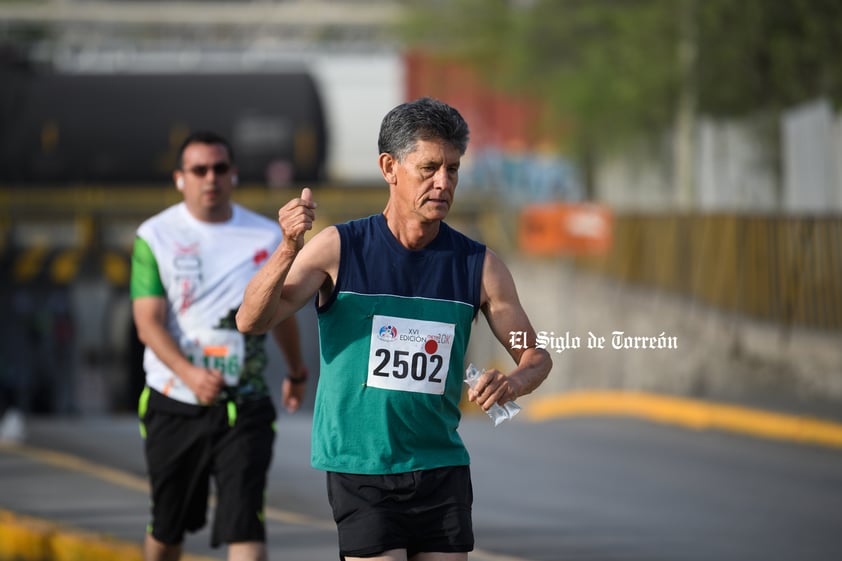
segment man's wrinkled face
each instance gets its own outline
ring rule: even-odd
[[[447,142],[440,140],[419,140],[413,151],[407,154],[403,161],[395,163],[395,172],[398,189],[396,193],[407,210],[414,213],[424,221],[444,220],[448,213],[452,204],[457,183],[461,157],[459,150]]]

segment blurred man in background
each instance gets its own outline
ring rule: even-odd
[[[271,462],[276,412],[263,373],[267,360],[263,336],[244,336],[236,330],[235,317],[247,282],[283,240],[278,224],[230,201],[237,181],[233,150],[224,138],[208,131],[190,135],[181,146],[174,181],[184,200],[144,222],[139,228],[132,257],[131,294],[137,335],[146,347],[144,361],[147,382],[138,404],[152,493],[152,517],[145,544],[145,560],[178,560],[185,532],[197,530],[205,525],[210,479],[214,480],[218,500],[210,540],[214,547],[227,543],[229,561],[250,561],[267,559],[263,512],[268,468]],[[285,355],[290,373],[282,384],[282,404],[293,413],[303,398],[307,372],[303,363],[296,319],[292,315],[271,331]]]

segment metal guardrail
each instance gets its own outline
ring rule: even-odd
[[[17,218],[45,216],[55,214],[70,216],[101,214],[145,217],[181,200],[181,196],[170,184],[164,185],[117,186],[85,186],[14,188],[0,188],[0,214],[12,215]],[[301,188],[271,189],[249,186],[244,186],[237,189],[235,200],[258,211],[276,208],[298,194]],[[330,186],[314,186],[320,195],[336,199],[344,193],[353,193],[355,200],[367,201],[384,192],[385,188],[336,189]]]
[[[615,216],[612,248],[602,256],[579,257],[575,261],[581,266],[627,282],[666,290],[691,297],[711,306],[788,326],[800,326],[831,330],[842,330],[842,217],[798,217],[708,214],[647,215],[639,214],[621,214]]]
[[[293,27],[315,29],[328,26],[385,26],[394,24],[401,13],[402,7],[398,2],[380,1],[356,1],[304,0],[277,2],[263,0],[251,2],[161,2],[151,5],[142,1],[116,2],[93,1],[77,2],[58,1],[36,2],[0,2],[0,18],[8,23],[24,24],[53,23],[66,25],[70,23],[103,24],[162,25],[183,27],[188,26],[258,26],[262,28],[269,26]]]
[[[842,217],[794,217],[726,214],[619,214],[613,216],[613,243],[605,254],[574,257],[576,265],[630,283],[682,294],[713,307],[788,326],[801,326],[831,330],[842,330]],[[18,275],[17,281],[33,279],[39,274],[61,284],[71,282],[79,272],[92,267],[113,284],[121,287],[128,279],[128,253],[136,226],[144,219],[180,199],[176,190],[164,187],[122,188],[86,188],[64,189],[0,189],[0,259],[8,262],[7,274]],[[500,252],[513,250],[516,235],[512,208],[498,208],[495,201],[474,197],[467,191],[460,193],[449,222]],[[354,187],[314,186],[314,195],[319,204],[319,229],[327,225],[381,211],[388,195],[386,186]],[[245,186],[235,193],[237,202],[273,218],[282,205],[300,193],[300,188],[272,189]],[[8,264],[9,254],[15,254],[14,263]]]
[[[115,287],[126,287],[129,274],[129,256],[136,228],[145,219],[181,200],[180,194],[170,186],[148,186],[134,188],[116,187],[29,188],[0,189],[0,266],[7,279],[17,284],[40,282],[62,286],[68,285],[81,275],[102,277]],[[319,205],[314,233],[328,225],[366,216],[381,211],[388,197],[388,187],[384,186],[337,187],[328,185],[313,186],[314,198]],[[497,215],[493,199],[473,197],[467,192],[460,194],[449,221],[470,235],[484,240],[499,251],[506,251],[511,245],[511,234]],[[276,217],[279,208],[301,193],[300,186],[281,189],[246,186],[236,189],[235,201],[270,218]]]

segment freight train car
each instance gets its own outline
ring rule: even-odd
[[[327,132],[322,105],[314,80],[307,72],[245,73],[215,74],[202,73],[116,74],[59,73],[9,68],[0,70],[0,187],[76,184],[138,185],[168,182],[175,164],[178,145],[189,132],[209,128],[229,137],[235,151],[241,183],[278,186],[299,182],[317,183],[324,180],[327,142]]]

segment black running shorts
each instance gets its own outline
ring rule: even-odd
[[[473,498],[469,466],[455,466],[429,470],[387,475],[362,475],[327,472],[328,496],[337,526],[340,552],[341,557],[372,557],[392,549],[406,549],[409,557],[420,552],[469,552],[474,546],[471,511]]]
[[[149,530],[154,538],[165,544],[180,544],[186,532],[194,532],[205,526],[211,477],[214,481],[217,501],[211,535],[211,545],[247,541],[265,541],[264,504],[267,475],[272,456],[276,411],[270,398],[204,407],[181,404],[152,390],[143,420],[146,432],[145,449],[152,494],[152,519]]]

